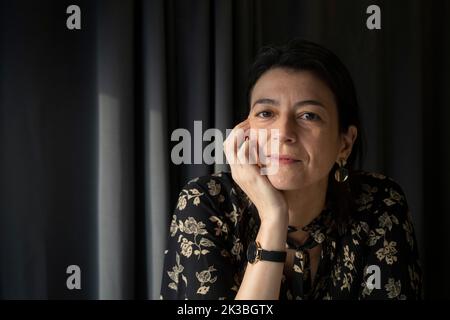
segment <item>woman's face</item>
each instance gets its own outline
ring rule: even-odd
[[[280,190],[294,190],[326,182],[334,163],[341,159],[347,159],[351,152],[351,149],[357,133],[355,126],[351,126],[346,134],[339,133],[338,126],[338,113],[334,95],[325,83],[313,73],[308,71],[297,71],[281,68],[274,68],[264,73],[257,81],[252,91],[251,98],[251,109],[249,115],[250,129],[267,129],[267,141],[257,141],[267,157],[267,168],[273,167],[276,160],[278,167],[275,174],[269,174],[268,177],[274,187]],[[271,144],[279,141],[279,154],[271,155]],[[271,129],[278,129],[278,136],[271,136]],[[283,155],[296,160],[295,162],[281,159]]]

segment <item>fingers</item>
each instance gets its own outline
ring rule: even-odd
[[[237,161],[236,157],[245,139],[245,136],[248,135],[248,131],[250,127],[248,119],[235,126],[223,144],[226,157],[230,165],[235,163]]]
[[[230,165],[247,165],[245,164],[255,165],[260,168],[262,165],[259,152],[258,153],[260,145],[258,139],[258,133],[256,129],[250,129],[250,125],[248,119],[247,119],[234,127],[227,138],[224,143],[224,149],[227,160]]]
[[[260,145],[258,140],[257,131],[253,129],[245,130],[244,138],[243,142],[238,150],[238,156],[237,156],[239,164],[245,164],[256,165],[259,167],[261,167],[259,151]]]
[[[245,120],[234,127],[227,138],[224,143],[224,145],[231,146],[233,141],[236,137],[238,135],[242,136],[242,131],[244,131],[250,128],[250,126],[248,120]]]
[[[249,139],[248,141],[249,130],[246,130],[244,134],[243,142],[241,144],[238,148],[237,155],[237,163],[242,165],[245,164],[249,164],[249,156],[248,158],[249,152]],[[241,140],[238,140],[238,144],[239,142]]]
[[[257,137],[256,132],[256,130],[250,130],[248,143],[249,145],[249,164],[254,164],[258,165],[258,151],[259,146]]]

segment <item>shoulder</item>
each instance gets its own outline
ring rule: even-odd
[[[405,194],[401,186],[393,179],[385,175],[379,173],[362,171],[357,171],[352,176],[351,189],[357,205],[358,211],[389,207],[403,206],[407,204]]]
[[[231,176],[231,173],[223,171],[219,172],[210,174],[196,177],[188,181],[185,186],[195,186],[203,189],[208,191],[211,196],[215,196],[223,190],[230,189],[235,184]]]
[[[180,193],[180,197],[184,194],[199,195],[201,199],[207,201],[209,205],[212,205],[216,207],[223,207],[238,202],[242,196],[242,192],[232,178],[230,172],[220,171],[212,174],[196,177],[188,181],[182,189]]]
[[[386,226],[390,228],[402,222],[410,222],[410,214],[405,194],[401,186],[393,179],[383,174],[373,172],[357,171],[352,176],[351,188],[356,207],[356,212],[351,216],[354,222],[366,224],[369,230]]]
[[[180,191],[176,208],[175,215],[179,218],[191,218],[202,221],[206,224],[213,224],[229,231],[240,222],[246,203],[245,199],[240,189],[231,177],[231,173],[222,171],[219,172],[194,178],[188,181]]]

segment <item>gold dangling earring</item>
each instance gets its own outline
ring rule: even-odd
[[[339,160],[338,161],[339,167],[335,172],[335,180],[340,183],[344,182],[348,179],[349,173],[348,169],[346,167],[345,169],[346,161],[345,159],[341,159]]]

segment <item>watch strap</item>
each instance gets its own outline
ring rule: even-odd
[[[262,249],[261,254],[261,260],[264,261],[281,262],[285,262],[287,253],[284,251],[270,251]]]

